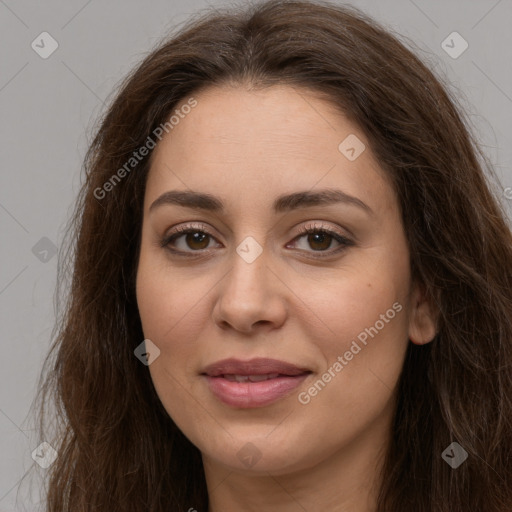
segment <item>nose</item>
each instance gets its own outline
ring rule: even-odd
[[[218,292],[212,314],[214,322],[222,329],[232,329],[247,334],[262,330],[269,331],[282,326],[287,316],[287,303],[286,294],[288,289],[279,277],[277,271],[270,268],[265,249],[260,256],[250,263],[246,261],[235,252],[233,256],[232,268],[227,273],[219,284]]]

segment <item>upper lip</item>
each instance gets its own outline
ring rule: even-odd
[[[266,358],[257,358],[245,361],[237,359],[231,358],[215,362],[205,367],[201,373],[208,376],[213,377],[227,374],[238,375],[261,375],[277,373],[283,375],[294,376],[312,372],[309,369],[297,366],[293,364],[278,360]]]

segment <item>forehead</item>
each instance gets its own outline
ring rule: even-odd
[[[209,88],[196,95],[197,106],[169,133],[165,144],[159,145],[171,148],[176,155],[180,154],[180,148],[185,149],[200,142],[204,150],[222,151],[226,155],[235,156],[260,153],[261,157],[271,158],[277,156],[281,157],[286,150],[291,150],[296,157],[319,160],[336,154],[340,136],[358,131],[331,103],[319,98],[310,91],[288,86],[277,86],[256,90],[249,90],[243,87],[223,86]],[[191,158],[203,155],[187,151],[187,157]]]
[[[270,198],[278,192],[330,187],[341,187],[352,195],[372,196],[376,209],[389,205],[393,192],[383,171],[378,165],[362,131],[350,121],[331,103],[308,90],[289,86],[274,86],[259,90],[249,90],[243,87],[218,86],[206,89],[193,96],[198,103],[159,142],[153,153],[146,191],[152,197],[170,188],[206,190],[225,197],[234,192],[239,197],[243,194]],[[347,150],[345,140],[361,154],[351,161],[343,151]]]

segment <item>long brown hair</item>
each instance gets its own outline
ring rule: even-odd
[[[401,378],[391,444],[384,467],[378,510],[387,512],[462,511],[510,512],[512,508],[512,234],[493,188],[500,182],[471,132],[468,120],[441,80],[391,33],[353,7],[303,1],[272,1],[238,8],[204,12],[150,53],[123,83],[98,128],[85,160],[85,179],[59,260],[59,283],[70,281],[41,379],[39,418],[42,438],[57,449],[59,456],[48,471],[47,512],[130,511],[207,511],[208,499],[200,453],[177,428],[157,397],[147,368],[133,354],[144,338],[134,296],[148,156],[99,194],[112,177],[169,117],[177,105],[205,87],[226,83],[257,88],[279,83],[309,89],[324,95],[364,131],[380,164],[392,180],[398,198],[410,250],[412,277],[423,283],[429,298],[439,311],[438,335],[426,346],[409,345]],[[441,455],[455,441],[469,454],[467,460],[454,470]],[[46,428],[49,401],[55,402],[55,429]]]

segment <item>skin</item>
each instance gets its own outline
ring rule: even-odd
[[[210,512],[322,510],[360,512],[375,511],[376,489],[380,482],[378,471],[389,442],[398,381],[408,343],[428,343],[435,335],[435,318],[419,284],[411,282],[409,252],[395,194],[361,130],[325,100],[306,90],[279,85],[256,91],[243,86],[217,86],[194,95],[198,105],[167,134],[153,151],[145,195],[140,257],[137,276],[137,299],[144,333],[161,351],[148,370],[164,407],[181,430],[202,453],[210,499]],[[231,356],[245,360],[257,357],[281,359],[314,372],[294,392],[267,406],[243,410],[218,401],[199,374],[206,365]],[[281,194],[337,188],[364,202],[373,213],[345,202],[274,213],[271,203]],[[299,402],[298,393],[306,391],[347,351],[363,330],[372,326],[397,302],[403,307],[306,405]],[[225,212],[217,213],[171,204],[149,210],[149,206],[168,190],[193,190],[217,196],[225,205]],[[174,248],[196,257],[178,257],[159,244],[176,227],[190,224],[212,235],[201,244],[184,234],[174,242]],[[309,225],[341,233],[354,243],[335,253],[341,245],[334,239],[323,244],[299,232],[301,227]],[[339,143],[354,133],[367,147],[353,162],[338,150]],[[235,250],[248,235],[254,238],[264,251],[250,264]],[[260,459],[250,466],[236,455],[249,441]]]

